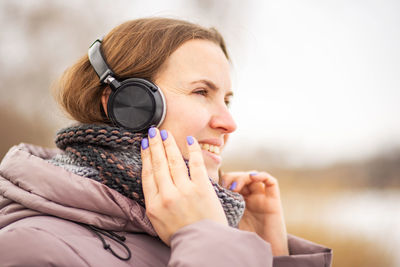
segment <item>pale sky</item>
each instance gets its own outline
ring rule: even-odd
[[[328,161],[367,156],[382,149],[389,149],[400,142],[400,1],[296,1],[257,1],[260,5],[253,9],[248,32],[246,52],[246,60],[238,68],[237,108],[234,112],[243,130],[238,131],[237,140],[254,135],[260,138],[269,147],[281,148],[290,153],[294,163],[323,163]]]

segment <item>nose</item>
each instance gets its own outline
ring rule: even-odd
[[[215,109],[214,113],[211,118],[210,122],[210,126],[211,128],[220,130],[223,133],[231,133],[235,131],[237,127],[237,126],[228,108],[224,103],[223,105],[222,105]]]

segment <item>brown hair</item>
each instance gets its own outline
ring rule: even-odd
[[[104,37],[102,44],[102,52],[108,65],[119,79],[130,78],[134,77],[147,79],[152,81],[168,57],[180,46],[185,42],[194,39],[202,39],[214,42],[221,47],[225,55],[229,59],[224,40],[218,31],[213,28],[208,29],[195,24],[180,20],[163,18],[145,18],[128,21],[116,27]],[[101,85],[99,79],[89,61],[87,54],[66,70],[54,88],[54,95],[57,101],[72,119],[84,123],[111,123],[101,110],[101,96],[107,85]]]

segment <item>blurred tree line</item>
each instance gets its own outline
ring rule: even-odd
[[[232,151],[232,156],[228,155],[224,159],[225,162],[224,167],[224,171],[251,170],[255,169],[267,171],[287,184],[296,185],[300,187],[307,187],[311,184],[317,187],[333,189],[354,188],[363,189],[367,187],[371,187],[379,189],[394,188],[400,188],[400,148],[394,147],[392,150],[384,151],[369,158],[361,160],[345,161],[317,167],[314,166],[292,167],[286,163],[285,156],[281,153],[268,151],[268,148],[259,149],[246,149],[246,152],[240,151]]]

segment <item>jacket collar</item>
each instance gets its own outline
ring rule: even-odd
[[[11,148],[4,158],[0,165],[0,194],[12,201],[18,203],[28,209],[36,211],[42,214],[55,216],[74,221],[92,225],[107,230],[145,232],[151,235],[157,235],[145,213],[145,209],[133,200],[129,199],[112,189],[98,182],[71,173],[60,167],[53,165],[47,161],[61,151],[57,149],[48,149],[23,143]]]

